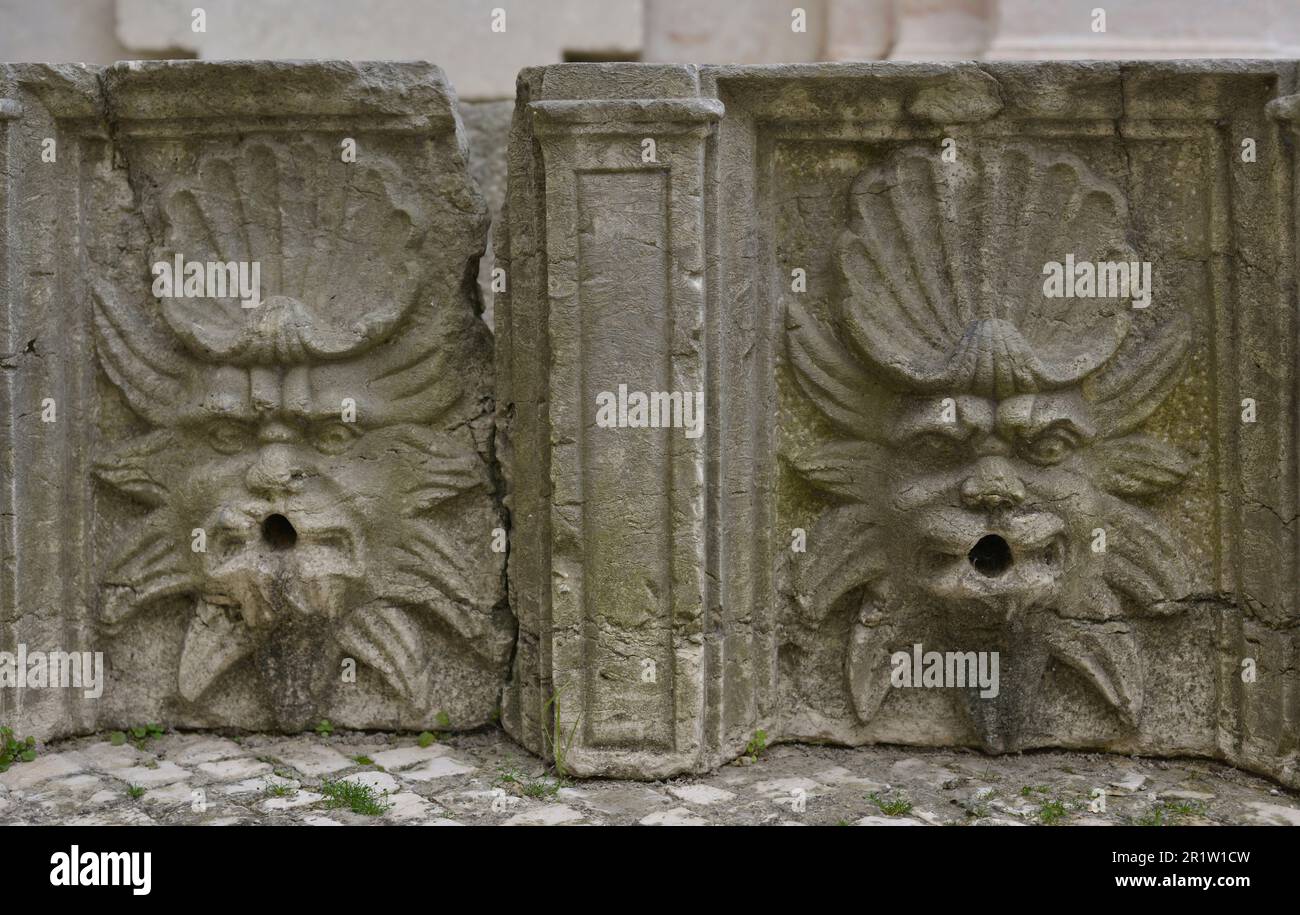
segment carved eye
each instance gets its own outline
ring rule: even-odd
[[[1034,464],[1047,465],[1058,463],[1067,457],[1077,446],[1077,439],[1065,430],[1058,428],[1051,428],[1031,439],[1023,440],[1020,447],[1020,454]]]
[[[209,428],[208,435],[209,443],[213,449],[223,454],[235,454],[245,449],[252,441],[251,431],[244,425],[235,421],[223,419],[215,421]]]
[[[333,421],[315,429],[313,433],[313,443],[316,448],[323,453],[333,455],[339,454],[347,450],[358,435],[353,425],[339,421]]]

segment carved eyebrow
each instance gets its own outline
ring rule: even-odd
[[[247,397],[212,393],[207,397],[188,419],[192,422],[206,422],[215,419],[227,419],[244,422],[254,422],[259,418],[259,414]]]
[[[951,422],[945,421],[935,414],[909,415],[900,420],[894,425],[890,439],[893,443],[900,443],[922,433],[939,433],[956,440],[966,440],[978,431],[978,426],[964,419],[959,412],[956,420]]]
[[[282,409],[282,415],[293,421],[303,422],[313,425],[330,422],[342,422],[342,404],[329,406],[318,401],[314,401],[308,405],[292,404],[286,404]],[[361,429],[372,427],[374,423],[368,422],[367,412],[358,407],[356,419],[345,424],[355,426]]]

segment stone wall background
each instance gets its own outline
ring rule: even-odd
[[[552,0],[543,3],[496,0],[202,0],[0,0],[0,60],[99,63],[159,57],[214,59],[425,59],[439,62],[463,101],[513,98],[517,72],[523,67],[585,60],[712,63],[784,63],[824,61],[943,59],[1090,59],[1201,57],[1291,57],[1300,49],[1300,5],[1292,0],[811,0]],[[488,54],[474,36],[489,37],[493,9],[505,9],[508,25]],[[789,27],[795,7],[807,12],[807,32],[796,33]],[[205,9],[206,32],[191,31],[191,10]],[[1106,32],[1092,31],[1092,10],[1106,9]]]

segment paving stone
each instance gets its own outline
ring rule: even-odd
[[[379,793],[387,792],[394,795],[399,789],[399,783],[394,776],[385,772],[372,772],[368,771],[355,773],[345,776],[339,780],[366,786]]]
[[[296,780],[272,774],[270,774],[226,785],[218,786],[217,790],[227,795],[244,795],[254,793],[264,793],[269,785],[279,785],[287,787],[297,788],[299,784]]]
[[[142,811],[134,807],[128,806],[101,813],[90,814],[74,818],[68,821],[67,825],[76,826],[133,825],[154,825],[155,821]]]
[[[663,791],[640,784],[623,784],[597,783],[591,788],[563,788],[556,794],[560,799],[579,803],[607,816],[633,820],[638,820],[649,813],[664,809],[672,805],[672,798]]]
[[[922,821],[907,817],[894,817],[873,815],[869,815],[859,819],[855,824],[859,826],[920,826],[925,825]]]
[[[158,787],[148,789],[141,799],[147,805],[193,805],[196,799],[194,794],[195,788],[189,781],[181,781]]]
[[[156,758],[152,753],[146,753],[129,744],[115,746],[106,742],[100,742],[84,747],[80,752],[88,767],[98,771],[110,773],[140,765],[148,760]]]
[[[734,793],[707,785],[691,785],[673,786],[669,785],[667,789],[669,793],[683,801],[697,805],[711,805],[725,802],[735,797]]]
[[[448,756],[439,756],[409,769],[402,770],[399,774],[404,779],[420,782],[425,782],[448,777],[471,774],[476,771],[475,767]]]
[[[1215,795],[1211,793],[1200,791],[1172,789],[1158,792],[1159,799],[1179,800],[1208,802],[1215,799]]]
[[[160,753],[179,765],[190,766],[247,755],[248,751],[236,742],[225,738],[205,735],[167,735],[163,744],[159,748]]]
[[[92,794],[101,788],[104,783],[97,775],[85,773],[54,780],[45,784],[45,791],[49,793],[66,793],[78,796]]]
[[[1113,792],[1130,794],[1139,792],[1145,787],[1148,781],[1147,776],[1134,771],[1124,773],[1121,778],[1110,782],[1109,787]]]
[[[650,814],[640,820],[640,825],[649,826],[706,826],[710,823],[687,808],[679,807],[668,810]]]
[[[512,826],[548,826],[572,824],[580,822],[584,819],[584,815],[570,807],[558,804],[551,804],[522,812],[515,815],[506,820],[503,825]]]
[[[957,778],[957,774],[946,768],[936,766],[924,760],[913,758],[908,758],[895,763],[889,770],[889,776],[892,781],[920,782],[932,788],[941,788],[947,783]]]
[[[817,782],[803,777],[789,777],[758,782],[753,785],[754,791],[770,799],[775,800],[787,801],[799,794],[806,797],[811,797],[826,790],[824,786]]]
[[[317,777],[331,774],[356,765],[354,761],[334,748],[306,740],[281,744],[268,748],[266,754],[308,777]]]
[[[146,788],[169,784],[191,777],[191,772],[169,761],[162,761],[155,767],[137,766],[117,770],[112,773],[113,777],[129,784]]]
[[[368,754],[374,761],[378,765],[389,771],[398,771],[409,768],[418,764],[430,762],[447,755],[446,748],[437,744],[433,744],[428,747],[409,746],[380,751]]]
[[[57,778],[81,773],[85,767],[84,759],[80,753],[55,753],[40,755],[32,762],[14,764],[6,771],[0,774],[0,783],[12,790],[25,790]]]
[[[272,773],[273,767],[269,764],[252,758],[236,758],[202,763],[197,766],[197,771],[222,781],[247,779],[262,775]]]
[[[305,790],[299,790],[290,795],[282,797],[268,797],[261,805],[262,809],[271,812],[289,810],[311,805],[323,799],[324,795]]]
[[[1300,826],[1300,808],[1261,802],[1251,802],[1254,813],[1248,815],[1250,821],[1270,825],[1277,825]]]
[[[386,798],[386,802],[392,806],[385,812],[384,817],[389,820],[405,822],[417,820],[425,820],[437,813],[437,808],[422,797],[411,792],[399,792]]]
[[[883,790],[883,783],[874,779],[866,778],[841,766],[837,766],[819,772],[814,775],[815,780],[830,786],[850,786],[862,789],[867,792]]]

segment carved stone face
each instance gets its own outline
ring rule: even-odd
[[[1095,438],[1082,396],[1076,391],[1016,395],[1000,400],[964,395],[951,398],[911,397],[902,399],[887,440],[896,457],[887,504],[891,566],[907,570],[898,581],[907,582],[937,606],[961,613],[980,611],[996,622],[998,617],[1056,598],[1080,550],[1086,549],[1096,513],[1097,492],[1085,473],[1083,449]]]
[[[95,284],[96,349],[104,373],[146,427],[103,447],[94,464],[99,479],[147,509],[105,566],[99,618],[112,638],[132,616],[180,607],[187,619],[177,675],[178,697],[198,721],[299,729],[330,714],[372,723],[381,708],[386,720],[422,726],[450,705],[483,721],[506,663],[514,629],[501,593],[500,556],[486,548],[498,518],[484,458],[475,445],[473,384],[457,366],[485,332],[451,279],[463,275],[464,260],[434,250],[439,228],[402,187],[401,170],[381,156],[353,172],[319,149],[258,139],[203,157],[196,171],[159,184],[162,238],[154,261],[259,261],[264,289],[254,307],[230,297],[179,297],[155,290],[157,302],[143,302],[133,285]],[[318,203],[300,204],[304,168],[323,190]],[[343,659],[361,669],[352,690],[340,689]]]
[[[333,416],[315,417],[278,411],[247,419],[217,418],[186,431],[191,440],[188,484],[182,487],[181,521],[211,532],[208,552],[196,555],[203,583],[200,596],[210,604],[238,606],[245,623],[252,629],[267,625],[285,613],[336,620],[345,608],[363,599],[368,538],[352,493],[360,477],[392,476],[389,466],[364,466],[341,481],[339,461],[365,433]],[[382,484],[364,487],[382,493],[386,491]]]
[[[809,550],[787,562],[787,587],[804,621],[825,622],[837,606],[851,613],[846,664],[848,692],[861,720],[870,721],[888,693],[890,652],[920,641],[942,650],[992,650],[1004,655],[1005,688],[995,702],[970,701],[966,709],[979,741],[991,751],[1019,746],[1038,718],[1034,710],[1048,670],[1057,662],[1076,671],[1125,727],[1135,727],[1142,705],[1142,676],[1130,616],[1176,613],[1190,588],[1179,540],[1151,514],[1145,500],[1180,483],[1191,467],[1181,450],[1137,430],[1170,392],[1188,343],[1183,313],[1176,305],[1136,316],[1128,302],[1096,298],[1065,300],[1043,294],[1041,267],[1069,255],[1083,261],[1130,260],[1124,195],[1072,155],[1031,149],[993,150],[948,169],[929,153],[902,149],[861,174],[852,187],[849,225],[836,243],[844,293],[831,303],[832,328],[790,302],[787,353],[795,382],[835,431],[787,455],[798,475],[830,500],[808,533]],[[988,219],[988,213],[1022,213],[1023,219]]]

